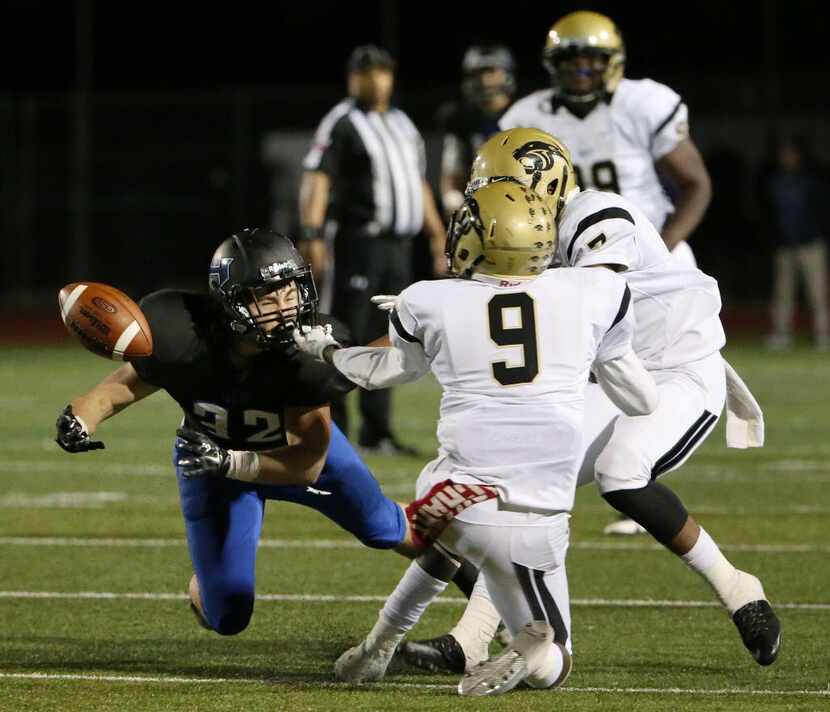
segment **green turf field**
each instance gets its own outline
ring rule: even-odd
[[[647,538],[604,539],[599,532],[612,516],[591,487],[578,492],[569,565],[576,666],[566,688],[553,692],[520,690],[499,698],[477,701],[458,698],[453,690],[458,679],[393,668],[383,683],[354,688],[333,683],[332,662],[368,631],[383,600],[407,564],[395,554],[364,549],[320,515],[292,504],[269,504],[256,581],[261,595],[250,628],[237,637],[223,638],[196,627],[183,594],[190,570],[170,458],[170,441],[179,417],[174,401],[159,393],[99,429],[107,450],[68,456],[52,442],[55,417],[68,398],[94,384],[112,365],[77,348],[1,348],[0,353],[0,632],[0,710],[453,710],[479,707],[494,710],[811,710],[830,709],[830,497],[829,357],[806,351],[772,355],[737,346],[727,353],[766,409],[768,445],[761,450],[726,450],[720,427],[684,468],[666,478],[737,565],[760,575],[785,627],[781,658],[772,668],[759,668],[744,649],[733,626],[700,580]],[[402,437],[432,454],[438,392],[433,382],[398,390],[396,412]],[[408,499],[422,460],[375,458],[369,462],[389,495]],[[462,611],[458,592],[450,588],[415,630],[416,637],[443,633]]]

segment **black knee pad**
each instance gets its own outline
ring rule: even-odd
[[[462,564],[452,580],[462,592],[469,599],[471,595],[479,574],[478,569],[466,560],[463,560]]]
[[[459,562],[446,554],[443,549],[435,546],[428,548],[416,558],[416,561],[423,571],[434,578],[443,581],[451,581],[456,574],[459,568]]]
[[[617,490],[603,494],[604,499],[613,507],[641,525],[661,544],[668,545],[681,530],[688,519],[688,513],[679,498],[669,489],[656,481],[653,481],[643,488],[627,490]]]

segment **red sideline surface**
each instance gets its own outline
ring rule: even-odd
[[[57,309],[51,313],[0,313],[0,343],[9,344],[58,344],[63,342],[67,343],[73,340],[63,323],[59,313]]]

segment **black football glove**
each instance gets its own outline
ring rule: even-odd
[[[178,453],[176,463],[177,467],[181,468],[182,474],[185,478],[200,478],[225,477],[230,467],[230,456],[228,451],[217,444],[206,435],[191,428],[179,428],[176,433],[178,437],[177,448]]]
[[[105,448],[102,441],[92,441],[89,434],[83,424],[73,412],[71,405],[67,405],[58,418],[56,424],[56,443],[64,450],[71,453],[85,452]]]

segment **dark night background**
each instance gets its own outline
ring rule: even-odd
[[[201,284],[211,250],[230,230],[255,223],[293,230],[298,161],[318,120],[344,93],[344,61],[353,46],[370,41],[388,46],[399,58],[397,99],[427,137],[433,159],[438,142],[430,139],[437,107],[458,94],[460,58],[471,42],[496,41],[509,45],[519,61],[519,96],[548,83],[539,56],[548,26],[574,9],[594,9],[614,18],[626,38],[628,77],[647,76],[673,86],[689,104],[693,138],[701,148],[713,178],[715,197],[693,243],[702,267],[717,276],[727,297],[736,302],[762,304],[768,293],[770,250],[754,189],[755,177],[769,158],[769,138],[778,129],[806,135],[819,159],[830,159],[826,122],[830,108],[824,3],[816,2],[566,2],[562,3],[332,2],[213,5],[205,3],[0,0],[0,166],[3,299],[6,308],[50,304],[59,286],[79,278],[110,282],[134,294],[170,284]]]

